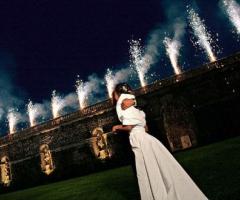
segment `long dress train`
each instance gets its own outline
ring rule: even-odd
[[[145,113],[139,110],[133,106],[125,110],[121,110],[121,104],[124,98],[134,98],[133,95],[126,94],[122,94],[119,99],[116,107],[118,116],[123,125],[134,125],[135,127],[131,130],[129,138],[132,149],[135,155],[135,159],[136,165],[137,175],[141,198],[143,200],[206,200],[207,198],[201,191],[190,177],[184,170],[167,149],[163,146],[161,142],[154,137],[149,134],[145,132],[145,124],[146,126]]]
[[[145,132],[144,128],[136,126],[131,132],[129,139],[135,156],[137,175],[141,197],[142,200],[203,200],[207,199],[189,176],[171,154],[156,138]]]

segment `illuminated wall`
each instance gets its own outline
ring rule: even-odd
[[[127,134],[119,134],[115,135],[110,133],[112,126],[119,123],[114,108],[109,100],[108,100],[79,111],[63,116],[34,127],[7,136],[0,139],[1,177],[0,182],[3,189],[0,192],[13,190],[33,186],[44,183],[82,175],[131,163],[133,157],[129,143]],[[201,67],[183,74],[165,79],[135,91],[137,96],[138,106],[142,108],[146,113],[150,133],[160,139],[169,150],[173,152],[184,149],[190,148],[199,144],[204,144],[231,136],[235,136],[240,127],[238,119],[233,116],[239,116],[240,112],[239,100],[240,92],[240,53],[227,58]]]

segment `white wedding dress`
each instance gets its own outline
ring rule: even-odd
[[[133,129],[131,130],[129,139],[135,156],[137,175],[141,198],[143,200],[206,200],[207,198],[201,191],[189,176],[171,154],[162,144],[159,140],[145,132],[146,119],[145,121],[145,113],[136,108],[132,106],[125,110],[121,110],[121,104],[124,99],[133,99],[136,97],[134,95],[126,94],[122,94],[118,100],[116,107],[117,112],[119,120],[121,121],[123,125],[135,125]]]

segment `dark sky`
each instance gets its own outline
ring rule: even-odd
[[[10,55],[16,61],[12,66],[8,66],[7,71],[14,74],[14,83],[26,91],[26,93],[34,99],[47,98],[53,89],[65,92],[72,91],[74,86],[75,80],[78,73],[83,79],[94,72],[103,75],[107,67],[118,65],[128,61],[128,41],[133,36],[137,38],[144,38],[152,27],[161,19],[159,3],[137,0],[125,1],[65,1],[53,0],[49,1],[43,0],[38,0],[22,1],[11,3],[7,1],[1,2],[0,7],[0,47],[1,51]]]
[[[116,67],[128,63],[129,55],[128,51],[129,45],[127,41],[132,38],[136,39],[141,38],[145,41],[149,33],[159,24],[164,23],[165,18],[164,7],[161,0],[108,0],[83,1],[75,0],[28,0],[6,1],[0,0],[0,58],[4,64],[0,66],[12,77],[13,84],[25,93],[26,98],[30,98],[35,101],[40,101],[43,99],[49,99],[53,88],[63,93],[68,93],[75,90],[74,85],[78,73],[85,80],[91,73],[97,73],[102,78],[108,67]],[[217,0],[205,1],[195,1],[198,6],[201,17],[205,18],[207,24],[213,33],[219,32],[220,41],[218,45],[224,49],[220,57],[230,54],[239,50],[239,45],[230,30],[232,28],[227,20],[220,11]],[[188,38],[185,38],[189,46],[184,46],[186,56],[183,61],[190,67],[203,63],[204,61],[192,54],[192,48]],[[161,59],[166,59],[164,54]],[[164,70],[159,69],[162,74]]]

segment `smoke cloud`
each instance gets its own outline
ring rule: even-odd
[[[87,105],[90,105],[99,101],[100,101],[107,97],[105,96],[107,95],[106,86],[103,78],[99,78],[96,74],[91,74],[93,75],[88,76],[87,81],[86,80],[83,84],[83,89],[87,97]]]
[[[166,0],[161,2],[161,6],[163,11],[164,11],[164,16],[165,18],[164,23],[159,23],[154,30],[152,30],[147,38],[147,41],[145,45],[145,52],[142,60],[146,60],[144,68],[145,68],[145,73],[147,73],[150,69],[153,66],[159,62],[161,55],[165,51],[163,43],[164,39],[166,36],[170,37],[174,41],[178,41],[179,44],[185,34],[186,28],[186,13],[184,12],[185,8],[183,2],[176,1],[168,1]]]
[[[19,111],[17,111],[18,109],[16,108],[20,108],[24,107],[24,100],[20,98],[20,94],[24,99],[24,93],[18,94],[19,92],[18,88],[14,87],[9,75],[2,69],[0,69],[0,125],[1,127],[0,134],[3,134],[4,132],[8,132],[9,124],[9,118],[8,118],[10,110],[15,110],[15,115],[14,115],[16,123],[20,123],[26,121],[26,115]]]
[[[9,109],[13,107],[15,107],[23,105],[23,100],[17,96],[15,94],[16,88],[14,88],[12,82],[11,82],[9,77],[7,73],[2,70],[0,70],[0,117],[2,113],[3,114]]]

